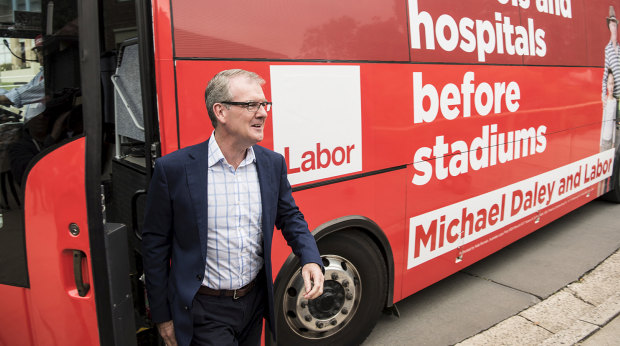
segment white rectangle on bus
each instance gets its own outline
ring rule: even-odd
[[[498,231],[509,225],[546,209],[551,210],[577,193],[610,177],[613,170],[614,148],[569,164],[484,194],[410,218],[408,259],[407,270]],[[503,233],[511,232],[511,227],[503,231]]]
[[[360,66],[327,66],[321,65],[313,66],[305,65],[299,66],[271,65],[270,70],[271,82],[274,150],[284,155],[287,160],[289,181],[293,185],[362,171],[362,158]]]

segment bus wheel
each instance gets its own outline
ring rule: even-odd
[[[613,181],[613,190],[610,191],[601,197],[605,200],[617,203],[620,203],[620,177],[616,174],[615,181]]]
[[[386,268],[380,252],[372,241],[365,236],[342,232],[334,234],[320,241],[318,245],[325,269],[324,293],[314,300],[303,299],[304,285],[300,269],[295,270],[286,282],[286,286],[277,293],[278,329],[278,344],[288,345],[319,344],[359,344],[369,335],[385,305],[387,290],[387,279]]]
[[[620,166],[619,162],[620,160],[620,153],[617,151],[615,158],[614,166],[615,165],[614,173],[612,176],[613,180],[612,181],[612,190],[602,196],[602,199],[616,203],[620,203]]]

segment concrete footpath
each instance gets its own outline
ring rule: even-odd
[[[484,345],[584,345],[588,346],[615,345],[620,345],[620,249],[602,262],[594,269],[542,301],[495,325],[488,329],[457,344],[459,346]]]

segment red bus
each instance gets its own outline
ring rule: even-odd
[[[498,250],[597,197],[620,201],[617,124],[620,68],[616,46],[618,0],[492,0],[446,1],[418,0],[268,1],[236,2],[169,0],[62,0],[22,1],[0,6],[0,30],[17,59],[1,63],[0,79],[28,68],[33,78],[37,72],[30,46],[42,51],[45,111],[31,117],[17,100],[0,117],[2,177],[0,248],[0,345],[148,345],[160,342],[150,316],[144,290],[140,243],[144,203],[153,164],[158,157],[207,139],[212,130],[203,101],[206,83],[215,73],[231,67],[255,71],[265,79],[264,93],[273,103],[261,145],[285,156],[293,194],[317,241],[326,270],[325,294],[311,303],[302,299],[298,263],[277,231],[272,252],[278,344],[359,344],[367,337],[382,310]]]

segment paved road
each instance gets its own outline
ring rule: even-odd
[[[584,275],[620,248],[620,205],[594,201],[477,263],[396,304],[402,316],[398,319],[387,315],[382,317],[364,345],[454,345],[540,302]]]

